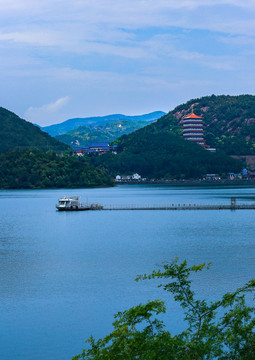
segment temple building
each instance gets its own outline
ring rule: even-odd
[[[184,139],[195,142],[200,145],[206,148],[206,144],[204,138],[204,131],[203,118],[194,114],[193,109],[193,104],[192,106],[192,110],[190,114],[182,118],[181,124],[182,122],[183,134]]]

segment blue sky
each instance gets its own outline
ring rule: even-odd
[[[1,105],[16,113],[23,118],[43,126],[64,121],[69,118],[122,113],[129,115],[148,113],[157,110],[168,111],[190,99],[213,94],[254,94],[255,74],[255,0],[68,0],[0,0],[0,87]]]

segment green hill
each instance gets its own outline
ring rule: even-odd
[[[125,134],[128,134],[148,125],[148,121],[137,121],[119,120],[109,123],[100,125],[92,126],[81,126],[62,135],[56,136],[56,139],[69,145],[74,148],[78,146],[84,147],[93,144],[91,143],[110,142]]]
[[[217,96],[213,95],[187,101],[187,103],[179,106],[162,118],[160,122],[160,126],[166,129],[170,126],[176,126],[181,127],[180,122],[183,116],[187,115],[191,110],[191,105],[194,104],[194,112],[198,115],[204,118],[204,127],[206,143],[211,146],[223,151],[227,154],[232,155],[255,155],[255,96],[251,95],[227,96],[223,95]]]
[[[137,172],[145,177],[154,178],[200,178],[207,173],[215,173],[223,175],[229,172],[239,172],[244,164],[227,155],[254,154],[254,145],[253,128],[255,121],[255,97],[250,95],[236,96],[212,96],[191,100],[185,104],[179,106],[156,122],[131,134],[120,137],[116,142],[119,146],[119,151],[118,155],[106,154],[100,157],[93,157],[93,163],[108,168],[113,174]],[[182,132],[181,119],[190,112],[193,104],[195,113],[204,117],[205,126],[206,144],[217,148],[217,153],[212,153],[193,143],[182,138]]]
[[[75,188],[84,187],[107,186],[112,186],[113,182],[109,175],[104,170],[98,169],[87,163],[86,159],[70,156],[60,156],[52,152],[46,152],[38,150],[20,150],[10,151],[0,154],[0,189],[49,188]]]
[[[67,155],[57,155],[57,153],[62,154],[69,151],[70,147],[53,138],[38,127],[20,118],[13,113],[3,108],[0,108],[0,189],[6,189],[29,188],[68,188],[102,186],[113,186],[113,181],[106,171],[96,168],[87,162],[85,158],[79,158]]]
[[[0,152],[6,151],[10,149],[16,149],[35,148],[47,151],[50,150],[58,152],[62,152],[69,149],[67,145],[62,143],[48,135],[48,134],[44,132],[38,127],[20,118],[15,114],[1,107],[0,108]]]
[[[182,179],[201,178],[207,173],[227,174],[229,172],[239,172],[242,167],[242,163],[228,156],[221,152],[212,153],[204,149],[198,145],[183,139],[178,135],[165,131],[158,131],[157,127],[147,126],[147,127],[125,136],[119,139],[120,152],[116,155],[112,154],[106,154],[99,156],[94,156],[92,159],[93,164],[107,168],[113,175],[121,174],[138,173],[144,177],[160,179],[162,178],[171,179]]]

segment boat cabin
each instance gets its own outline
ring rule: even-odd
[[[64,196],[64,197],[59,199],[58,202],[57,207],[59,210],[62,209],[76,209],[80,208],[81,204],[80,200],[80,196],[78,196],[68,197],[68,198]]]

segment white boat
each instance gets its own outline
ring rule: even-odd
[[[82,204],[80,200],[80,196],[76,196],[68,197],[64,196],[58,200],[58,205],[57,203],[56,208],[60,211],[72,211],[85,210],[89,210],[89,205],[87,204]]]
[[[99,210],[103,209],[103,206],[101,204],[93,203],[81,203],[80,199],[82,198],[79,196],[74,196],[68,197],[64,196],[58,200],[58,205],[57,203],[56,208],[60,211],[75,211],[94,210]]]

